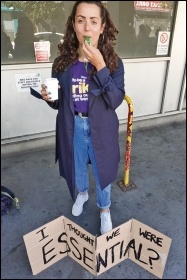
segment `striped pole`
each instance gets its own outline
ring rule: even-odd
[[[128,114],[127,131],[126,148],[125,159],[124,178],[122,181],[117,182],[118,186],[124,191],[130,190],[136,188],[135,184],[133,183],[129,180],[130,166],[131,147],[132,137],[132,130],[133,112],[133,105],[132,101],[129,96],[125,95],[124,99],[127,103],[128,107]]]
[[[133,111],[133,104],[131,98],[127,96],[126,95],[124,99],[126,100],[128,107],[128,115],[127,132],[126,148],[125,161],[125,168],[124,179],[124,183],[125,185],[129,185],[129,179],[130,165],[131,147],[132,133],[132,129]]]

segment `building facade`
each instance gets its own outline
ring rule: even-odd
[[[166,122],[185,119],[186,111],[186,77],[185,73],[186,61],[186,1],[103,1],[103,5],[107,7],[119,32],[116,44],[116,51],[123,60],[125,71],[125,89],[133,104],[133,127],[144,127],[150,125],[156,125]],[[2,153],[12,152],[54,143],[56,111],[51,109],[44,101],[37,99],[30,95],[30,86],[34,87],[39,90],[42,81],[51,76],[51,68],[54,57],[52,49],[55,45],[57,51],[57,43],[63,40],[63,35],[67,18],[75,1],[55,1],[51,2],[37,1],[1,1],[1,41],[5,43],[1,47],[1,121],[1,141]],[[120,122],[120,129],[125,131],[128,118],[128,108],[126,100],[116,111]],[[31,10],[25,3],[29,3],[34,6]],[[42,8],[46,10],[45,16],[41,12]],[[32,42],[28,42],[27,37],[32,38]],[[19,40],[19,48],[15,47]],[[21,37],[18,35],[22,31]]]

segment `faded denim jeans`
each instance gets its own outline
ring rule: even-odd
[[[91,161],[93,174],[95,179],[96,184],[97,206],[102,209],[109,208],[111,204],[111,183],[103,190],[101,190],[99,180],[96,163],[94,153],[91,135],[89,125],[89,118],[82,118],[76,115],[75,114],[74,141],[74,150],[75,172],[75,181],[79,192],[83,192],[88,191],[89,187],[88,164],[89,160]]]

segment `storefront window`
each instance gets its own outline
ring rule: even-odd
[[[12,64],[29,63],[48,62],[52,62],[57,55],[58,49],[58,43],[63,42],[65,23],[72,7],[75,1],[5,1],[1,1],[1,64]]]
[[[59,42],[63,42],[63,36],[66,22],[75,1],[1,1],[1,64],[39,63],[52,62],[57,55],[58,50],[57,46]],[[171,43],[171,39],[175,10],[177,1],[102,1],[104,6],[108,9],[119,32],[116,44],[116,50],[121,58],[157,57],[160,56],[169,56],[169,52]]]
[[[173,26],[175,7],[177,1],[121,1],[118,5],[118,21],[119,39],[117,49],[119,55],[123,58],[155,57],[164,56],[169,56]],[[110,3],[110,8],[114,11],[116,3],[112,6]]]

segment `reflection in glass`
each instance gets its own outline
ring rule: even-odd
[[[120,1],[119,4],[119,22],[118,49],[119,53],[122,58],[154,57],[163,55],[168,57],[169,53],[170,41],[171,36],[169,36],[172,31],[173,21],[173,17],[175,6],[174,1]],[[163,45],[164,52],[158,51],[158,47],[162,47],[158,40],[159,36],[161,36],[161,30],[168,39],[167,44]]]
[[[54,58],[58,55],[58,43],[63,41],[63,36],[66,22],[75,1],[1,1],[1,19],[3,30],[10,39],[14,52],[9,49],[8,58],[2,60],[1,64],[32,63],[36,63],[36,57],[33,51],[34,46],[34,42],[50,42],[49,61],[53,62]],[[129,58],[169,56],[170,45],[173,23],[176,1],[102,1],[104,6],[108,9],[119,32],[116,46],[116,50],[121,58]],[[27,31],[23,31],[24,25],[20,32],[19,19],[23,16],[27,17],[28,21],[25,25]],[[162,52],[162,47],[158,43],[162,36],[168,42]]]
[[[63,35],[66,21],[65,10],[64,5],[67,9],[72,6],[74,1],[68,1],[68,3],[64,4],[64,1],[1,1],[1,23],[4,31],[10,38],[12,46],[14,50],[13,53],[9,52],[8,59],[0,62],[3,64],[34,63],[37,61],[44,62],[44,60],[36,59],[36,50],[34,46],[34,42],[45,42],[47,46],[50,46],[47,52],[48,59],[45,59],[45,61],[53,61],[58,54],[58,43],[63,41]],[[20,23],[20,18],[24,18],[24,24]],[[36,47],[41,46],[41,44],[35,44]],[[42,52],[41,57],[42,59]]]
[[[2,23],[1,25],[1,63],[8,63],[9,59],[10,58],[8,57],[13,55],[13,46],[12,46],[10,38],[5,32]]]
[[[27,61],[28,62],[34,62],[35,60],[35,55],[34,42],[36,42],[38,41],[36,37],[34,35],[34,25],[30,19],[26,16],[21,16],[18,20],[18,30],[15,37],[14,48],[13,57],[15,62],[19,62],[18,63]]]

